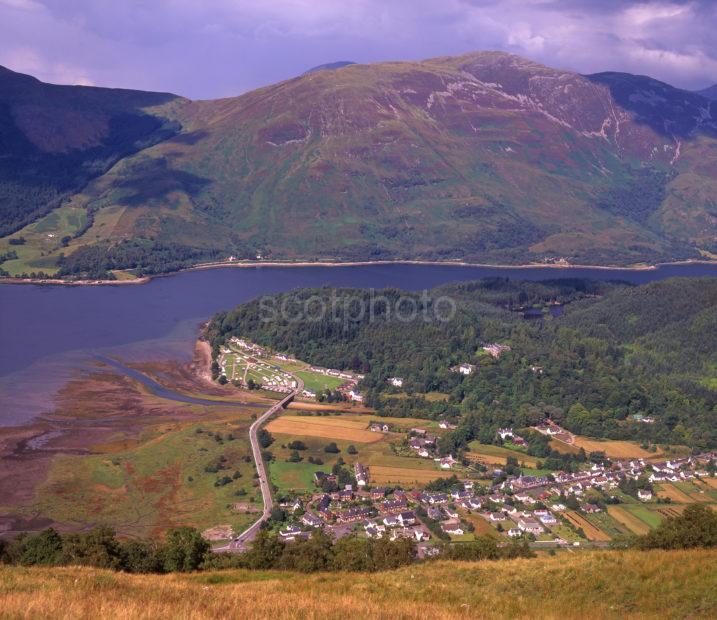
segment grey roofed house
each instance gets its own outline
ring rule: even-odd
[[[310,512],[306,512],[301,519],[302,523],[310,527],[320,527],[323,525],[323,521],[317,516]]]

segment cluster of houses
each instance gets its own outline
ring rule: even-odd
[[[514,432],[512,428],[500,428],[497,433],[501,440],[505,442],[509,442],[517,446],[523,447],[527,447],[528,443],[525,439]]]
[[[511,351],[511,346],[495,343],[491,343],[483,346],[483,350],[496,359],[500,357],[503,353]]]
[[[309,366],[308,371],[326,376],[342,379],[344,382],[336,390],[344,395],[347,400],[355,402],[363,402],[363,395],[358,391],[357,386],[358,382],[364,378],[364,375],[347,371],[343,371],[315,366]],[[317,394],[308,390],[304,390],[302,395],[309,398],[315,398]]]
[[[579,510],[586,515],[600,512],[602,507],[590,500],[589,489],[608,491],[625,479],[648,479],[652,481],[678,481],[710,475],[704,468],[717,457],[714,452],[701,455],[648,463],[643,459],[619,461],[606,465],[593,463],[587,470],[572,473],[556,472],[548,476],[511,476],[487,489],[477,486],[468,479],[446,492],[402,491],[370,486],[369,470],[359,463],[353,463],[357,489],[351,486],[329,493],[319,493],[313,496],[299,522],[282,530],[281,535],[286,541],[309,535],[314,528],[329,529],[351,525],[366,536],[376,538],[409,538],[423,544],[431,540],[431,524],[450,536],[460,536],[466,533],[464,516],[468,512],[476,513],[511,538],[529,536],[559,544],[569,544],[556,533],[555,528],[567,523],[560,515],[567,510],[564,498],[572,495],[579,503]],[[326,480],[336,482],[336,476],[316,471],[315,480],[319,485]],[[637,490],[637,499],[650,502],[653,496],[649,489],[644,488]],[[434,439],[421,429],[413,429],[411,440]],[[419,506],[423,509],[429,521],[419,516]],[[415,441],[416,450],[425,444]],[[342,535],[352,530],[343,528]]]

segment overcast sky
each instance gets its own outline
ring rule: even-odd
[[[124,87],[172,92],[194,98],[212,98],[239,94],[256,87],[292,77],[313,66],[339,60],[367,61],[420,59],[477,50],[506,50],[550,65],[584,73],[613,70],[647,74],[685,88],[701,88],[717,82],[717,0],[634,1],[630,0],[43,0],[0,0],[0,64],[49,82]]]

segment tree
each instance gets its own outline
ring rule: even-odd
[[[329,453],[338,453],[341,451],[340,450],[335,442],[330,442],[329,444],[325,445],[324,450],[324,452]]]
[[[372,539],[359,538],[353,535],[339,539],[335,544],[333,550],[334,558],[333,556],[332,569],[341,571],[374,571],[373,550]]]
[[[286,547],[279,563],[280,568],[305,572],[312,572],[328,570],[332,566],[333,560],[333,548],[332,540],[322,529],[314,531],[308,540],[303,540]]]
[[[35,535],[30,535],[21,539],[20,544],[22,545],[19,556],[19,563],[25,565],[57,565],[62,558],[63,542],[62,538],[58,532],[51,527]]]
[[[257,434],[257,438],[261,447],[263,448],[267,448],[274,442],[274,438],[268,430],[264,429],[260,429]]]
[[[164,559],[164,569],[170,572],[190,572],[198,569],[201,565],[210,549],[209,544],[196,529],[184,526],[184,527],[169,529],[163,551]]]
[[[692,504],[687,507],[681,515],[665,519],[657,528],[638,538],[634,542],[634,546],[640,549],[684,549],[698,547],[712,548],[717,546],[717,514],[706,506],[702,504]]]
[[[285,545],[275,536],[262,529],[257,534],[252,543],[251,548],[247,553],[248,567],[255,569],[268,569],[277,567],[279,560],[283,554]]]
[[[307,446],[305,445],[303,441],[298,440],[294,440],[289,443],[288,446],[289,449],[294,450],[302,451],[307,450]]]
[[[134,573],[158,573],[164,571],[164,560],[162,548],[150,542],[144,541],[128,541],[123,544],[124,566],[124,570]]]
[[[358,454],[358,452],[355,446],[352,444],[353,445],[349,445],[347,449],[347,453],[353,455]]]
[[[110,527],[100,526],[85,534],[72,534],[65,537],[63,545],[62,564],[94,566],[99,568],[122,569],[126,568],[125,552],[121,544],[115,537],[115,533]]]

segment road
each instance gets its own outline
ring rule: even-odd
[[[258,440],[258,432],[263,424],[273,415],[282,409],[298,394],[304,389],[304,382],[299,377],[292,375],[297,384],[296,388],[282,400],[274,405],[255,420],[249,429],[250,442],[255,463],[264,506],[261,517],[242,533],[225,546],[214,548],[214,552],[240,552],[246,550],[247,544],[252,541],[261,527],[262,523],[269,519],[273,506],[273,500],[271,492],[271,483],[261,454],[262,450]]]

